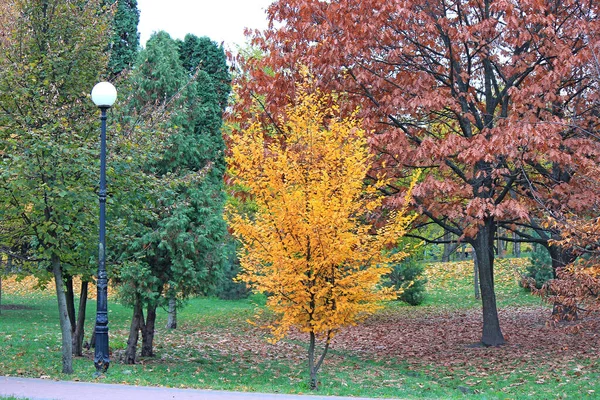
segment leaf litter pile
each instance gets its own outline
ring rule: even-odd
[[[543,306],[504,307],[500,312],[500,321],[507,343],[502,347],[488,348],[478,345],[482,328],[481,311],[477,309],[452,311],[431,307],[410,308],[406,307],[385,310],[369,318],[362,324],[344,329],[334,339],[325,364],[330,371],[352,370],[348,374],[360,381],[367,374],[374,374],[371,383],[385,375],[376,368],[368,368],[352,363],[352,359],[368,360],[388,371],[403,368],[401,375],[413,370],[416,376],[426,376],[435,383],[441,382],[469,393],[478,393],[480,389],[493,387],[511,394],[527,381],[540,386],[550,382],[558,386],[583,380],[594,381],[600,366],[597,360],[600,348],[600,315],[590,315],[576,323],[553,323],[549,320],[551,308]],[[272,366],[290,363],[294,366],[288,374],[291,381],[303,381],[306,358],[306,334],[293,332],[288,339],[272,344],[267,341],[270,333],[256,326],[240,326],[234,327],[209,328],[189,334],[188,329],[157,336],[157,344],[164,361],[198,361],[197,357],[205,357],[205,362],[222,362],[227,359],[237,364],[238,371],[262,369],[266,363]],[[592,396],[594,390],[585,390]],[[500,382],[504,387],[495,387]]]

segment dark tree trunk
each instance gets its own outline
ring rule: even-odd
[[[148,305],[147,309],[146,322],[142,327],[142,350],[141,355],[144,357],[153,357],[153,340],[155,331],[156,309],[156,305]]]
[[[577,257],[575,253],[569,249],[553,245],[547,247],[552,259],[553,278],[556,279],[558,270],[574,262]],[[578,319],[578,313],[576,307],[564,305],[560,303],[554,302],[552,314],[554,318],[560,321],[574,321]]]
[[[88,290],[89,281],[82,281],[81,286],[79,304],[76,323],[75,328],[73,332],[73,355],[81,357],[83,353],[84,325],[85,325],[86,310]]]
[[[133,310],[133,314],[130,329],[125,356],[125,364],[135,364],[136,358],[137,347],[139,336],[139,332],[144,324],[144,319],[140,296],[136,294],[136,297]]]
[[[94,322],[94,328],[93,328],[89,343],[89,347],[91,348],[95,348],[95,338],[96,340],[95,333],[96,329],[96,325]]]
[[[503,248],[504,250],[503,242],[500,237],[500,232],[497,232],[497,238],[496,242],[497,252],[497,257],[501,260],[504,256]]]
[[[1,253],[0,254],[0,316],[2,312],[2,277],[4,272],[3,261],[3,257]]]
[[[310,338],[308,352],[308,361],[309,365],[310,381],[309,386],[311,390],[317,390],[318,388],[317,372],[318,372],[315,368],[315,347],[316,343],[315,336],[314,332],[310,332]]]
[[[318,390],[318,372],[324,360],[329,348],[332,335],[332,331],[328,331],[325,344],[323,351],[317,361],[316,352],[316,336],[314,332],[310,332],[310,339],[308,353],[308,361],[309,365],[310,381],[309,386],[311,390]]]
[[[171,296],[169,299],[168,310],[168,318],[166,328],[169,329],[176,329],[177,327],[177,302],[175,296]]]
[[[74,301],[74,297],[73,280],[72,276],[68,275],[65,278],[66,298],[67,310],[69,318],[72,328],[72,333],[74,332],[76,323],[76,319]]]
[[[51,262],[53,275],[54,275],[57,298],[60,325],[62,336],[62,373],[69,374],[73,373],[72,360],[72,343],[71,326],[67,308],[67,304],[63,282],[62,270],[60,262],[57,255],[52,255]]]
[[[458,243],[444,243],[443,246],[442,262],[449,262],[451,254],[454,253],[458,246]],[[443,240],[448,242],[451,240],[451,236],[450,232],[446,231],[445,232],[443,236]]]
[[[514,257],[519,258],[521,257],[521,243],[519,242],[514,242],[513,245],[513,253]],[[517,239],[517,234],[515,233],[513,233],[513,238],[516,239]]]
[[[479,277],[479,271],[477,254],[474,250],[473,252],[474,272],[474,295],[477,300],[481,300]]]
[[[480,286],[482,299],[483,319],[482,344],[486,346],[498,346],[505,343],[500,327],[497,309],[494,285],[493,267],[494,257],[494,245],[495,221],[491,218],[485,218],[483,226],[481,226],[477,235],[474,240],[473,244],[478,262]]]

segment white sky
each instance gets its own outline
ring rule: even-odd
[[[188,32],[198,36],[207,36],[217,43],[224,42],[225,48],[235,50],[236,45],[243,45],[246,41],[243,33],[245,27],[253,29],[263,29],[267,27],[266,10],[273,0],[138,0],[138,9],[140,13],[140,19],[138,27],[140,34],[140,43],[143,47],[152,33],[161,30],[168,32],[174,38],[183,39]]]

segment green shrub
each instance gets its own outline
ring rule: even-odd
[[[537,246],[537,249],[530,255],[530,265],[526,268],[526,272],[522,276],[521,285],[527,289],[531,289],[531,286],[535,286],[537,289],[541,289],[546,282],[554,277],[551,257],[547,249],[541,246]]]
[[[427,282],[426,278],[422,276],[425,267],[412,259],[405,259],[402,263],[394,265],[391,272],[387,277],[391,286],[398,290],[402,289],[403,291],[401,295],[399,295],[398,299],[414,306],[421,304],[423,302],[425,295],[425,286]]]

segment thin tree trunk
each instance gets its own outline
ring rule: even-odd
[[[71,275],[67,275],[65,278],[66,298],[67,311],[72,328],[72,335],[74,331],[76,324],[75,308],[74,303],[74,298],[73,279]]]
[[[316,341],[314,332],[310,332],[310,339],[308,351],[308,358],[310,378],[310,382],[309,386],[311,390],[317,390],[318,388],[317,372],[315,369],[315,347]]]
[[[86,307],[87,303],[88,289],[89,281],[82,281],[81,286],[79,304],[76,322],[75,327],[73,334],[73,355],[81,357],[83,353],[84,325],[85,325]]]
[[[504,257],[503,250],[503,243],[500,237],[500,232],[498,231],[496,236],[497,236],[496,244],[497,248],[497,256],[500,260],[501,259]]]
[[[500,327],[497,309],[493,273],[494,251],[493,247],[494,241],[495,221],[491,218],[486,218],[477,235],[474,241],[474,247],[477,254],[480,284],[482,300],[483,316],[482,344],[486,346],[498,346],[505,343]]]
[[[566,266],[574,262],[577,257],[573,252],[568,249],[558,246],[548,246],[548,250],[551,256],[552,260],[553,278],[557,279],[557,270]],[[568,306],[558,302],[555,302],[553,306],[552,316],[561,321],[574,321],[578,319],[578,315],[577,308],[572,306]]]
[[[332,331],[329,331],[327,335],[325,346],[323,352],[317,362],[315,353],[316,345],[316,336],[314,332],[310,332],[310,339],[308,352],[310,379],[310,386],[309,384],[311,390],[318,390],[318,372],[323,362],[328,351],[331,339]]]
[[[96,329],[96,325],[94,322],[94,327],[92,331],[89,343],[89,347],[91,348],[95,348],[95,343],[96,339],[95,334]]]
[[[473,252],[474,272],[474,295],[477,300],[480,300],[481,298],[479,283],[479,271],[477,254],[474,250]]]
[[[443,246],[442,260],[440,261],[444,262],[442,263],[449,262],[451,252],[451,243],[444,243]],[[447,231],[445,231],[443,236],[443,240],[445,241],[449,241],[450,239],[450,233]]]
[[[169,329],[176,329],[177,327],[177,303],[176,299],[174,295],[173,295],[169,298],[168,313],[168,318],[166,328]]]
[[[51,261],[53,274],[55,279],[60,324],[62,336],[62,373],[69,374],[73,373],[72,358],[72,343],[71,326],[68,313],[65,293],[64,289],[62,271],[60,261],[56,255],[52,255]]]
[[[513,244],[513,253],[514,257],[519,258],[521,257],[521,243],[515,241]],[[515,233],[513,233],[513,238],[516,239],[517,239],[517,234]]]
[[[136,358],[137,347],[139,336],[139,332],[142,327],[144,323],[144,319],[140,296],[136,294],[133,310],[133,314],[130,329],[125,356],[125,364],[135,364]]]
[[[455,253],[456,249],[459,247],[459,243],[444,243],[444,248],[442,256],[442,262],[449,262],[452,254]],[[445,241],[450,241],[452,237],[452,236],[447,230],[444,234],[443,239]]]
[[[144,357],[153,357],[153,340],[155,331],[156,309],[156,305],[148,305],[147,309],[146,322],[142,327],[142,350],[141,355]]]

